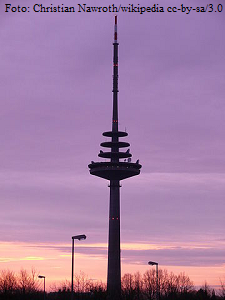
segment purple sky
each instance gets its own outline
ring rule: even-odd
[[[143,264],[150,259],[158,261],[163,265],[184,266],[224,266],[225,236],[225,141],[224,137],[225,119],[225,41],[224,37],[225,19],[225,4],[224,11],[220,13],[148,13],[141,15],[137,13],[118,13],[119,61],[119,125],[121,130],[126,129],[129,135],[125,140],[131,143],[131,152],[135,160],[139,158],[143,168],[140,176],[122,182],[121,197],[121,238],[124,243],[146,243],[174,245],[169,249],[132,251],[124,250],[124,261]],[[1,106],[0,131],[1,142],[0,153],[1,164],[0,173],[0,241],[10,241],[38,243],[67,243],[73,234],[86,233],[89,243],[107,243],[109,191],[106,181],[89,175],[87,165],[92,160],[98,160],[99,144],[105,140],[101,132],[111,129],[112,89],[112,67],[113,13],[4,13],[5,5],[0,3],[0,87]],[[12,5],[33,6],[36,2],[32,0],[11,0]],[[160,6],[179,6],[183,1],[160,1]],[[93,0],[86,4],[92,6],[113,4],[108,1]],[[195,7],[205,5],[205,1],[188,1],[186,5]],[[64,5],[77,7],[77,1],[65,0]],[[42,5],[62,4],[44,0]],[[146,1],[142,1],[142,5],[154,5]],[[96,254],[106,250],[95,248]],[[124,6],[130,2],[121,2]],[[89,250],[80,248],[80,252]]]

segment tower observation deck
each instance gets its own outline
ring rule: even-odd
[[[128,136],[127,132],[119,131],[118,126],[118,54],[117,27],[117,16],[115,16],[114,38],[113,49],[114,53],[113,58],[113,105],[112,126],[112,130],[103,133],[103,136],[111,138],[111,140],[100,144],[103,148],[109,148],[110,150],[105,152],[101,150],[98,156],[110,160],[103,162],[92,162],[88,166],[90,170],[90,174],[103,178],[110,181],[110,194],[109,217],[108,255],[108,263],[107,286],[108,299],[113,300],[119,300],[121,293],[121,270],[120,247],[120,181],[133,176],[139,175],[141,167],[138,160],[134,164],[131,160],[132,155],[129,149],[125,151],[120,151],[121,148],[126,148],[130,146],[129,142],[120,141],[120,138]],[[123,162],[119,160],[123,158]]]

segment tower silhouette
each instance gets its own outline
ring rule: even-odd
[[[109,217],[108,253],[108,263],[107,286],[108,299],[112,300],[119,300],[121,293],[121,271],[120,248],[120,180],[141,174],[140,173],[141,166],[138,159],[135,164],[131,162],[132,155],[129,148],[126,152],[121,152],[119,148],[125,148],[130,146],[130,144],[119,140],[120,137],[124,137],[128,135],[127,132],[119,131],[118,128],[118,51],[117,30],[117,16],[115,16],[114,38],[113,49],[114,47],[113,64],[113,106],[112,127],[112,131],[103,132],[103,136],[112,138],[110,141],[99,144],[103,147],[112,149],[106,153],[101,150],[98,156],[110,160],[106,162],[92,162],[88,166],[90,170],[90,174],[109,180],[110,180],[110,194]],[[125,159],[121,163],[120,159]]]

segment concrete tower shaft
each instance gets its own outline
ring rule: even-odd
[[[131,162],[131,154],[129,149],[125,152],[120,151],[120,148],[125,148],[130,146],[130,144],[126,142],[121,142],[118,138],[127,136],[128,134],[118,129],[118,51],[117,30],[117,16],[115,16],[114,38],[113,49],[113,102],[112,125],[112,131],[103,132],[103,136],[110,137],[111,141],[101,143],[102,147],[111,149],[112,150],[104,153],[101,149],[98,156],[102,158],[109,159],[109,161],[103,162],[92,162],[88,166],[90,170],[90,174],[109,180],[110,180],[110,194],[109,217],[108,253],[108,263],[107,286],[108,298],[111,300],[119,300],[121,293],[121,270],[120,247],[120,180],[141,174],[140,173],[141,166],[138,159],[135,164]],[[122,163],[119,159],[125,159]]]
[[[108,298],[111,300],[116,300],[120,299],[121,291],[121,266],[120,243],[120,185],[118,180],[110,180],[110,196],[109,219],[109,223],[108,246],[108,263],[107,282],[107,286]]]

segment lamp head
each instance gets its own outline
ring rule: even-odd
[[[148,264],[151,265],[158,265],[158,263],[157,262],[149,261]]]
[[[77,236],[72,236],[73,241],[74,239],[81,240],[85,240],[86,239],[86,235],[75,235]]]
[[[42,275],[38,275],[38,278],[44,278],[46,277]]]

